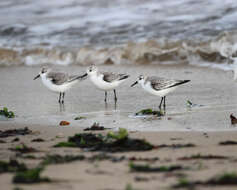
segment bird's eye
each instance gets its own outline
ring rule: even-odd
[[[92,69],[90,69],[89,72],[92,72]]]

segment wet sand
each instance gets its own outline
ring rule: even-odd
[[[40,67],[4,67],[0,69],[0,82],[1,92],[0,94],[1,106],[6,106],[15,112],[17,116],[13,121],[8,121],[8,123],[15,124],[22,124],[26,125],[30,124],[43,125],[57,127],[61,120],[66,120],[71,122],[70,127],[81,128],[87,127],[94,122],[98,122],[106,127],[117,128],[121,127],[136,131],[194,131],[237,130],[230,125],[229,115],[237,110],[237,99],[235,98],[237,93],[236,85],[232,78],[232,73],[208,68],[200,68],[188,66],[154,66],[156,65],[144,66],[139,65],[133,66],[115,66],[109,65],[107,66],[100,66],[100,69],[130,74],[132,76],[117,90],[118,100],[116,110],[113,99],[113,92],[108,92],[108,105],[104,104],[104,92],[96,89],[89,80],[82,81],[75,85],[70,91],[66,93],[64,106],[59,106],[58,101],[58,94],[50,92],[39,80],[34,81],[33,79],[39,71]],[[189,79],[192,81],[181,86],[174,93],[167,95],[167,103],[166,116],[161,119],[154,119],[134,118],[134,113],[147,108],[157,109],[160,102],[160,98],[147,93],[138,85],[131,88],[130,86],[140,74],[154,75],[168,78],[181,79]],[[71,66],[68,67],[59,68],[73,74],[83,74],[87,67],[81,67]],[[187,108],[187,100],[203,106],[199,107]],[[77,121],[73,119],[77,116],[84,116],[88,119]]]
[[[68,136],[83,132],[83,128],[91,126],[94,122],[98,122],[102,125],[116,130],[120,127],[129,129],[129,136],[147,140],[155,145],[168,144],[166,145],[192,143],[197,146],[177,149],[171,148],[154,149],[150,151],[119,153],[111,154],[117,157],[124,156],[128,158],[134,157],[141,158],[152,158],[156,157],[160,158],[153,163],[147,162],[135,162],[139,163],[147,163],[153,166],[169,166],[175,164],[186,166],[192,169],[174,172],[154,173],[145,173],[129,172],[129,159],[114,163],[109,160],[92,162],[84,161],[77,161],[71,163],[47,166],[41,175],[50,177],[55,182],[30,185],[12,185],[13,174],[8,173],[0,175],[0,183],[3,189],[12,189],[17,186],[27,189],[76,189],[121,190],[126,189],[126,185],[131,184],[134,189],[166,189],[177,183],[182,176],[191,181],[201,180],[205,181],[216,175],[236,171],[236,146],[220,146],[219,142],[237,139],[236,127],[231,125],[229,115],[236,112],[237,105],[235,84],[230,73],[212,69],[181,66],[101,66],[102,69],[132,74],[131,78],[118,90],[118,104],[116,110],[114,108],[112,92],[109,96],[109,101],[106,108],[104,104],[104,93],[94,88],[89,80],[78,83],[66,96],[65,108],[60,108],[57,102],[58,95],[50,92],[42,85],[41,81],[33,81],[33,77],[38,73],[40,67],[6,67],[0,69],[0,80],[1,92],[0,97],[2,104],[15,112],[17,116],[14,120],[0,121],[1,130],[21,128],[26,126],[35,133],[24,136],[18,136],[19,142],[11,142],[15,137],[4,138],[5,143],[1,144],[0,155],[0,160],[8,160],[15,157],[20,161],[26,163],[28,167],[35,167],[42,160],[24,159],[8,148],[13,148],[22,143],[40,150],[40,153],[29,153],[37,157],[41,157],[48,154],[77,155],[93,156],[99,153],[84,151],[79,148],[53,148],[52,146],[61,141],[66,141]],[[150,118],[136,118],[131,116],[136,112],[144,108],[157,108],[160,98],[152,96],[143,91],[140,86],[129,88],[140,73],[158,75],[169,78],[182,79],[191,79],[190,83],[185,84],[167,97],[167,106],[166,115],[160,119]],[[225,156],[225,159],[213,159],[179,160],[180,157],[198,155],[196,154]],[[61,67],[69,72],[83,74],[85,67]],[[187,100],[204,106],[189,108],[185,107]],[[68,126],[58,126],[62,119],[72,123]],[[237,186],[221,186],[217,189],[235,189]],[[213,189],[212,186],[197,186],[197,189]],[[30,142],[36,138],[42,138],[46,142]],[[77,116],[86,116],[83,120],[73,120]],[[92,132],[106,134],[108,131]]]

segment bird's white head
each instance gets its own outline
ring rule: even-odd
[[[39,73],[34,79],[35,80],[40,77],[47,74],[47,71],[48,73],[50,69],[46,67],[43,67]]]
[[[143,84],[145,80],[145,77],[142,75],[141,74],[138,78],[138,80],[134,82],[131,86],[132,87],[139,83],[139,84]]]
[[[94,75],[97,73],[98,69],[95,65],[92,65],[86,69],[88,70],[86,71],[89,76]]]

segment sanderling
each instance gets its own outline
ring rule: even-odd
[[[53,71],[50,69],[44,67],[40,72],[34,79],[34,80],[40,77],[41,77],[43,84],[49,89],[54,92],[59,92],[59,98],[58,102],[63,104],[64,102],[65,91],[66,91],[72,87],[73,85],[79,81],[79,79],[81,79],[84,77],[77,75],[71,75],[71,76],[66,73],[63,72]]]
[[[161,109],[162,103],[164,100],[163,106],[165,110],[165,106],[166,108],[165,99],[167,94],[175,90],[179,85],[189,82],[191,80],[175,80],[162,78],[154,76],[149,77],[145,77],[142,75],[141,74],[136,82],[131,85],[131,87],[137,84],[138,83],[140,83],[143,89],[151,94],[162,97],[161,98],[161,101],[159,107]]]
[[[116,91],[115,88],[116,88],[124,81],[130,76],[126,74],[119,74],[108,72],[99,72],[97,67],[93,65],[87,69],[87,73],[82,76],[83,77],[89,75],[89,77],[93,84],[99,89],[105,91],[105,97],[104,101],[107,102],[107,91],[113,90],[114,92],[114,96],[115,104],[117,101]]]

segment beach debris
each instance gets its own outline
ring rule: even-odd
[[[187,168],[182,167],[184,166],[178,165],[165,166],[153,167],[149,166],[151,165],[145,164],[135,164],[132,162],[130,162],[129,167],[130,167],[130,171],[133,172],[172,172],[178,170],[189,169]]]
[[[112,129],[110,128],[105,128],[104,126],[100,126],[99,123],[95,122],[94,123],[90,128],[85,128],[84,131],[92,131],[101,130]]]
[[[140,176],[135,176],[134,179],[135,181],[140,182],[148,182],[150,179],[146,177]]]
[[[172,145],[163,144],[159,145],[155,148],[159,148],[157,149],[162,148],[172,148],[176,149],[181,148],[189,148],[197,146],[191,143],[186,143],[188,144],[170,144]]]
[[[26,153],[39,152],[37,150],[31,147],[29,147],[23,143],[22,144],[17,146],[14,148],[10,148],[10,150],[15,151],[22,153]]]
[[[0,139],[0,143],[5,143],[7,142]]]
[[[45,142],[45,140],[41,138],[35,138],[37,139],[32,139],[31,142]]]
[[[70,125],[70,122],[66,121],[62,120],[64,121],[60,121],[59,125],[61,126],[65,126]]]
[[[15,138],[10,142],[18,142],[20,140],[17,136],[16,138]]]
[[[1,110],[0,108],[0,115],[5,117],[8,118],[14,118],[15,116],[14,112],[10,111],[9,112],[7,107],[5,107]]]
[[[125,188],[125,190],[136,190],[138,189],[134,189],[131,184],[127,184]]]
[[[73,147],[86,148],[87,150],[94,151],[116,152],[133,151],[145,151],[152,150],[155,146],[143,139],[133,139],[128,136],[128,133],[126,129],[120,128],[118,132],[110,132],[105,136],[98,134],[87,133],[77,134],[72,137],[68,137],[68,142],[61,142],[55,145],[55,147]]]
[[[153,110],[150,108],[146,109],[145,109],[138,111],[140,112],[135,113],[136,116],[140,116],[153,115],[159,117],[164,116],[165,115],[163,111],[162,110],[156,111],[157,110]]]
[[[203,133],[204,137],[209,138],[208,134],[205,132]]]
[[[15,176],[13,178],[13,183],[26,184],[37,183],[44,182],[48,182],[52,181],[50,179],[45,177],[41,177],[40,175],[43,170],[43,168],[41,167],[37,167],[32,169],[26,169],[28,170],[16,172]]]
[[[146,158],[136,157],[134,156],[127,159],[130,161],[140,161],[145,162],[143,161],[148,162],[154,162],[159,160],[159,158],[158,157]]]
[[[75,120],[79,120],[86,119],[86,117],[82,116],[78,116],[73,119]]]
[[[23,135],[27,135],[32,133],[31,129],[30,131],[26,126],[25,128],[15,129],[11,129],[3,131],[0,131],[0,138],[5,138],[11,136]]]
[[[195,104],[193,103],[189,100],[186,101],[186,106],[189,108],[198,107],[200,107],[205,106],[200,104]]]
[[[171,141],[179,140],[183,140],[183,138],[170,138]]]
[[[85,159],[86,157],[83,155],[63,155],[56,154],[52,155],[47,155],[41,163],[43,165],[54,164],[67,163],[75,161],[80,161]]]
[[[237,174],[234,172],[229,172],[219,175],[217,175],[205,181],[189,181],[188,179],[184,178],[180,178],[177,184],[174,185],[173,188],[188,188],[192,187],[193,188],[198,185],[204,186],[208,186],[225,185],[237,185]]]
[[[218,144],[220,145],[237,145],[237,141],[227,140],[228,141],[223,141]]]
[[[237,124],[237,118],[232,114],[230,116],[232,126],[233,125]]]
[[[182,157],[178,158],[178,160],[186,160],[184,161],[188,160],[192,160],[201,159],[205,160],[220,159],[229,159],[229,157],[217,155],[210,155],[212,154],[207,155],[195,154],[194,155]]]
[[[0,173],[10,172],[25,171],[27,169],[25,165],[26,164],[20,163],[16,160],[12,159],[9,162],[5,161],[0,161]]]

